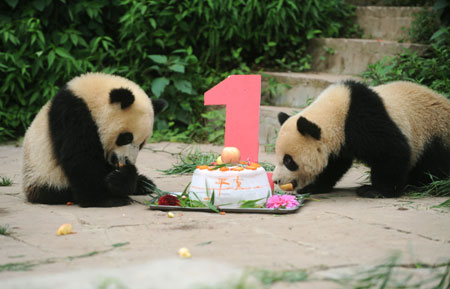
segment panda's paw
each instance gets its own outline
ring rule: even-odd
[[[373,186],[369,185],[365,185],[360,187],[356,190],[357,195],[361,197],[370,198],[383,198],[385,197],[383,193],[382,193],[377,189]]]
[[[362,197],[371,198],[395,198],[401,196],[401,191],[397,190],[389,189],[381,189],[372,185],[365,185],[363,186],[358,188],[356,192],[358,196]]]
[[[134,195],[146,195],[154,192],[156,188],[156,185],[149,179],[143,175],[141,175],[139,174],[137,178],[136,191],[135,189]]]
[[[126,196],[135,194],[137,179],[138,179],[137,170],[135,166],[130,164],[131,165],[126,165],[116,169],[111,172],[107,175],[105,180],[108,190],[112,195],[117,196]]]

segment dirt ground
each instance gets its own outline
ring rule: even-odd
[[[116,208],[85,208],[63,205],[54,206],[29,204],[25,200],[21,185],[22,148],[11,145],[0,146],[0,176],[12,178],[13,186],[0,187],[0,226],[8,227],[9,234],[0,236],[0,288],[263,288],[262,282],[269,288],[351,288],[330,280],[365,270],[379,264],[384,264],[393,256],[399,256],[395,267],[399,274],[410,275],[419,282],[425,282],[421,289],[432,285],[423,281],[445,271],[443,264],[450,262],[450,210],[432,207],[443,202],[446,198],[424,198],[366,199],[357,197],[353,189],[364,179],[365,167],[353,167],[333,192],[325,195],[316,195],[294,214],[283,215],[261,214],[220,214],[196,212],[174,212],[175,218],[168,218],[167,212],[149,210],[145,204],[146,196],[136,197],[133,205]],[[184,144],[159,143],[147,145],[139,156],[137,164],[139,171],[152,179],[164,191],[182,191],[192,177],[188,175],[165,176],[159,170],[169,168],[177,162],[177,153],[186,152],[194,147]],[[56,231],[62,223],[71,223],[76,234],[57,236]],[[193,255],[191,259],[179,259],[177,252],[180,247],[187,247]],[[261,147],[260,161],[275,163],[275,154],[265,153]],[[220,152],[221,147],[209,145],[193,146],[203,151]],[[279,272],[290,272],[290,276],[285,275],[277,282]],[[260,277],[263,271],[269,276],[268,281]],[[303,282],[301,274],[308,274]]]

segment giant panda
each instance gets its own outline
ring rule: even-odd
[[[164,108],[166,104],[163,100],[151,100],[139,86],[126,78],[102,73],[87,73],[71,80],[40,110],[25,134],[23,148],[23,187],[27,200],[32,203],[53,204],[64,204],[71,201],[82,207],[110,207],[127,205],[132,200],[127,196],[147,194],[154,185],[152,181],[139,174],[134,164],[138,153],[152,133],[154,114]]]
[[[398,197],[407,185],[417,186],[428,183],[431,175],[442,179],[450,176],[450,101],[426,87],[406,81],[399,81],[373,87],[369,87],[357,81],[348,80],[332,85],[324,90],[310,106],[294,116],[290,116],[284,113],[279,113],[278,118],[281,125],[275,146],[277,163],[273,175],[274,182],[280,185],[289,184],[299,193],[322,193],[329,192],[337,182],[351,166],[354,160],[358,160],[368,165],[371,169],[371,185],[366,185],[357,189],[357,194],[364,197]]]

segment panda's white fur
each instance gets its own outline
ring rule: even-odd
[[[100,73],[89,73],[75,78],[68,82],[55,97],[44,106],[33,121],[26,133],[24,140],[23,188],[28,200],[32,202],[47,203],[62,203],[66,201],[74,201],[83,206],[111,206],[127,204],[130,200],[125,196],[117,196],[115,189],[133,190],[132,194],[144,193],[135,191],[141,189],[140,184],[136,184],[137,180],[153,183],[143,176],[137,174],[134,165],[140,147],[151,136],[154,118],[154,110],[151,100],[141,88],[133,82],[122,77]],[[131,135],[132,142],[118,145],[118,136],[124,133]],[[118,99],[112,100],[112,91],[118,91]],[[83,182],[93,185],[92,189],[83,186]],[[127,164],[124,168],[117,168],[118,163]],[[86,172],[82,171],[84,162]],[[98,152],[104,152],[101,157]]]
[[[450,150],[450,103],[443,96],[424,86],[419,85],[404,81],[400,81],[374,87],[373,90],[379,94],[382,99],[387,111],[390,116],[406,137],[412,150],[411,153],[411,162],[410,167],[414,166],[424,150],[425,144],[436,136],[440,136],[445,141],[444,143]]]
[[[349,81],[332,85],[322,92],[318,98],[308,107],[298,114],[291,117],[281,116],[282,125],[276,143],[277,164],[274,173],[274,181],[280,184],[294,182],[297,191],[322,192],[329,191],[350,166],[353,159],[369,162],[376,174],[371,179],[375,190],[386,196],[395,196],[410,181],[409,173],[419,174],[420,166],[427,163],[430,154],[437,159],[439,169],[444,177],[450,173],[450,162],[446,160],[439,160],[439,157],[446,158],[450,157],[450,102],[442,96],[427,88],[410,82],[400,81],[369,88],[360,83]],[[397,181],[384,176],[381,167],[390,165],[390,158],[395,158],[397,151],[399,156],[397,168],[393,160],[393,169],[400,171]],[[303,117],[308,124],[319,131],[320,139],[299,132],[298,122]],[[290,155],[296,165],[289,170],[285,163],[285,155]],[[392,143],[392,151],[382,146],[386,142]],[[407,161],[403,151],[408,151]],[[393,179],[397,176],[393,172]],[[434,149],[429,149],[430,144]]]
[[[60,189],[68,187],[69,185],[68,181],[57,160],[53,156],[52,146],[50,132],[48,128],[48,117],[49,103],[48,103],[42,107],[25,134],[23,145],[24,156],[23,161],[23,186],[24,192],[28,192],[31,187],[47,185]]]
[[[119,76],[100,73],[89,73],[84,75],[77,77],[67,83],[68,88],[76,95],[85,101],[98,127],[100,136],[105,152],[115,152],[122,156],[127,156],[132,163],[135,163],[139,145],[150,137],[152,133],[154,114],[153,108],[150,99],[142,89],[133,82],[125,78]],[[129,88],[135,98],[133,105],[125,109],[121,109],[120,103],[110,104],[109,93],[113,88]],[[119,147],[115,144],[116,138],[119,133],[128,129],[132,129],[134,137],[133,143],[129,145]],[[122,158],[120,161],[124,162]]]

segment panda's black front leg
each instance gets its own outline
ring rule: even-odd
[[[343,154],[339,156],[331,155],[328,161],[328,165],[323,171],[316,179],[313,183],[297,191],[297,193],[304,194],[304,193],[315,194],[327,193],[331,191],[334,186],[349,169],[353,162],[353,157]]]
[[[136,168],[133,164],[129,163],[114,170],[107,175],[105,180],[108,188],[112,195],[120,196],[139,195],[145,195],[153,192],[156,187],[154,183],[149,179],[143,175],[139,174],[138,173]]]
[[[117,196],[127,196],[132,195],[135,193],[137,185],[138,176],[136,167],[132,163],[127,163],[127,164],[117,168],[112,171],[106,176],[105,180],[108,190],[112,195]]]

